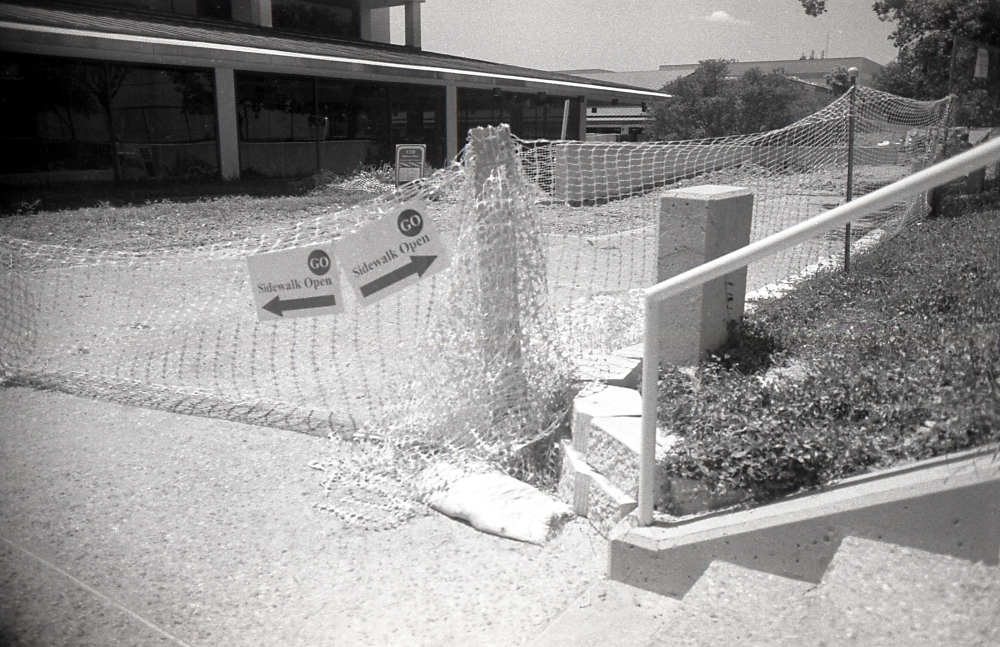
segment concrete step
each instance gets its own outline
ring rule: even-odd
[[[682,598],[713,562],[719,561],[811,583],[819,583],[846,535],[880,541],[992,565],[1000,564],[1000,462],[997,458],[1000,447],[992,446],[848,479],[817,492],[807,493],[755,508],[638,528],[632,515],[613,530],[610,551],[610,578],[667,596]]]

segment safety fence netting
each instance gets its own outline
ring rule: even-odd
[[[641,341],[641,289],[656,282],[658,222],[658,189],[699,183],[749,186],[755,195],[752,239],[762,238],[815,215],[845,200],[850,120],[854,121],[854,195],[861,195],[932,163],[944,153],[951,102],[917,102],[861,88],[820,112],[777,132],[702,141],[631,144],[517,140],[506,127],[475,129],[456,164],[378,198],[254,238],[190,249],[143,253],[71,248],[0,237],[0,375],[4,381],[137,405],[332,436],[338,448],[317,464],[332,498],[323,506],[354,524],[388,526],[414,513],[412,476],[435,461],[497,465],[526,480],[541,480],[559,471],[554,452],[544,441],[568,426],[568,406],[590,360]],[[449,251],[450,267],[368,306],[346,289],[337,315],[268,320],[256,315],[247,257],[337,240],[410,203],[419,203]],[[828,235],[750,267],[748,290],[775,284],[818,267],[843,251],[842,233]],[[922,199],[875,213],[854,232],[891,231],[923,213]]]

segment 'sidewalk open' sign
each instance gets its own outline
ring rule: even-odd
[[[298,317],[338,314],[343,311],[343,300],[337,267],[343,271],[354,294],[362,305],[374,303],[447,268],[450,263],[446,248],[421,203],[413,201],[402,204],[389,214],[334,242],[249,256],[247,260],[257,316],[262,321]]]

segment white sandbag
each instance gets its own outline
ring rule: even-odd
[[[535,544],[543,544],[562,527],[573,514],[570,505],[557,500],[529,485],[500,472],[472,472],[444,464],[438,464],[423,472],[418,484],[423,501],[433,509],[453,518],[464,520],[480,531]]]

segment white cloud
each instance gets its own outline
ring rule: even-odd
[[[730,23],[736,23],[738,21],[725,11],[721,10],[715,10],[705,20],[709,22]]]

